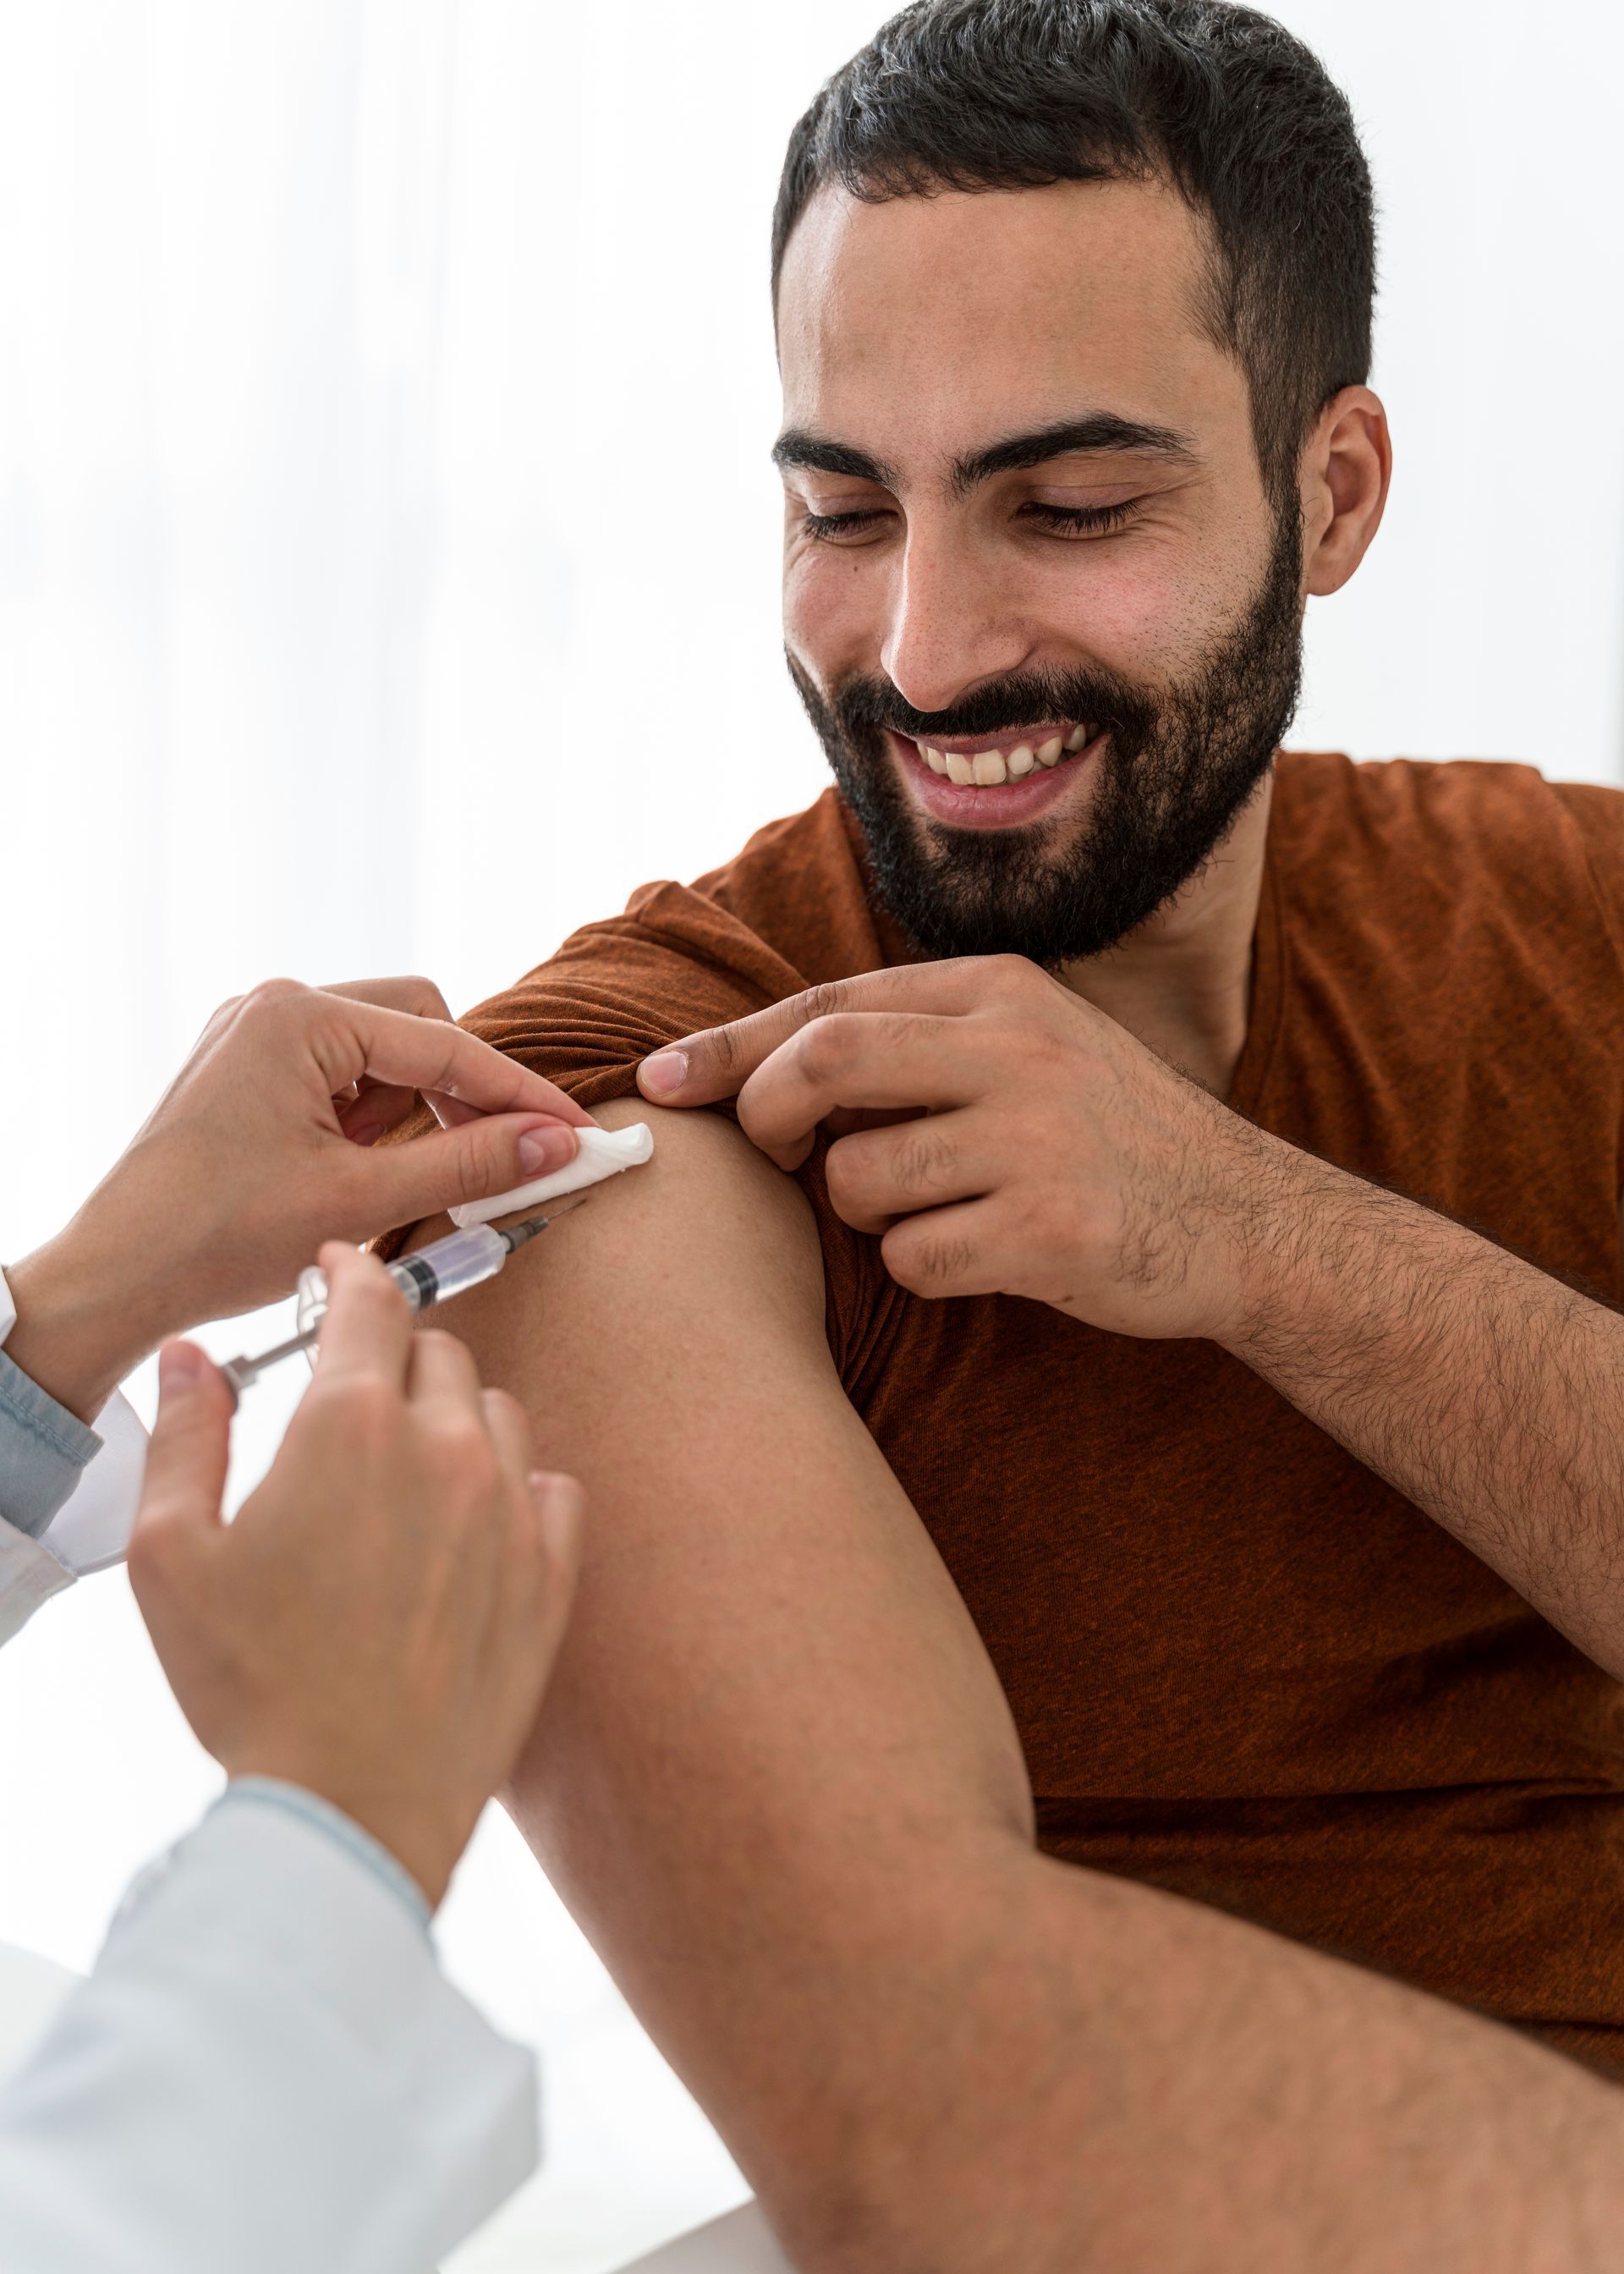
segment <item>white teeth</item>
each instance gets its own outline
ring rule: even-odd
[[[1019,743],[1007,756],[996,748],[971,753],[944,752],[924,743],[915,742],[921,757],[936,774],[945,777],[957,786],[994,787],[1030,775],[1039,765],[1051,769],[1060,763],[1063,753],[1080,749],[1089,739],[1090,729],[1085,726],[1074,728],[1064,738],[1056,734],[1034,749],[1031,743]]]

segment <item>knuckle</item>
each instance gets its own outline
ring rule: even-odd
[[[804,1075],[815,1082],[837,1078],[850,1063],[855,1023],[849,1014],[832,1013],[821,1016],[802,1028],[796,1044],[796,1055]]]
[[[455,1180],[459,1205],[477,1201],[514,1181],[504,1156],[504,1143],[483,1120],[463,1124],[456,1153]]]
[[[733,1074],[743,1059],[743,1047],[738,1029],[731,1025],[724,1025],[699,1035],[688,1045],[690,1060],[706,1065],[725,1077]]]
[[[474,1499],[488,1488],[498,1474],[495,1451],[479,1417],[458,1406],[436,1414],[425,1430],[425,1452],[431,1472],[442,1486],[452,1487]]]
[[[848,991],[842,982],[833,981],[816,983],[806,990],[799,999],[803,1024],[808,1025],[834,1017],[845,1011],[848,998]]]
[[[487,1412],[500,1422],[516,1429],[529,1430],[529,1417],[522,1403],[509,1392],[500,1388],[485,1388],[481,1391]]]
[[[299,1410],[313,1423],[325,1423],[360,1457],[372,1457],[395,1442],[403,1416],[404,1404],[400,1393],[382,1376],[350,1375],[337,1382],[325,1382],[319,1369]]]
[[[923,1197],[940,1193],[951,1181],[957,1164],[956,1148],[943,1133],[925,1127],[901,1139],[897,1145],[893,1165],[895,1177],[903,1192],[911,1197]]]
[[[241,1000],[245,1012],[259,1016],[281,1014],[290,1005],[299,1002],[312,991],[299,982],[286,977],[274,977],[257,983]]]
[[[990,969],[988,975],[991,990],[996,999],[1005,1002],[1019,999],[1026,994],[1036,972],[1036,968],[1028,959],[1011,953],[1003,953],[990,959]]]
[[[889,1272],[905,1287],[923,1294],[942,1294],[968,1274],[976,1258],[973,1244],[963,1235],[944,1235],[921,1231],[905,1242],[887,1243],[885,1258]]]

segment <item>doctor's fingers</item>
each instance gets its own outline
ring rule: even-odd
[[[150,1591],[173,1574],[176,1559],[195,1551],[198,1541],[223,1536],[221,1517],[229,1463],[232,1397],[222,1374],[196,1345],[179,1342],[167,1345],[160,1357],[160,1403],[147,1451],[141,1492],[128,1554],[131,1582],[145,1613]]]
[[[966,1021],[929,1013],[834,1013],[795,1032],[747,1080],[738,1096],[739,1126],[779,1166],[793,1171],[805,1160],[817,1126],[837,1109],[943,1109],[965,1103],[974,1084],[966,1063]]]
[[[577,1480],[563,1474],[534,1470],[515,1494],[514,1524],[508,1533],[498,1582],[492,1594],[480,1660],[512,1703],[508,1757],[500,1765],[496,1782],[509,1773],[529,1734],[568,1622],[580,1567],[584,1496]]]
[[[311,1048],[322,1069],[329,1096],[338,1096],[355,1081],[441,1095],[485,1113],[542,1112],[576,1126],[590,1126],[590,1117],[561,1090],[483,1041],[440,1016],[423,1016],[332,990],[307,990],[312,1001],[304,1007]]]
[[[328,1406],[338,1393],[364,1383],[400,1397],[404,1394],[412,1342],[412,1315],[405,1299],[376,1257],[362,1254],[337,1240],[322,1246],[318,1261],[327,1280],[327,1305],[320,1325],[314,1375],[303,1404],[314,1409]]]
[[[398,1010],[413,1015],[451,1022],[453,1016],[440,989],[425,976],[410,975],[323,984],[319,991],[379,1007]]]
[[[517,1113],[477,1117],[455,1127],[425,1131],[405,1142],[381,1147],[354,1147],[350,1158],[330,1157],[328,1163],[342,1209],[344,1224],[359,1239],[402,1224],[414,1224],[466,1202],[485,1200],[566,1167],[575,1157],[579,1147],[575,1126]]]

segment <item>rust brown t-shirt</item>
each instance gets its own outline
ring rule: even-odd
[[[1624,2074],[1624,1694],[1475,1557],[1216,1346],[1120,1338],[1013,1298],[923,1300],[888,1280],[876,1245],[833,1216],[815,1158],[803,1176],[823,1244],[829,1340],[845,1386],[945,1560],[996,1666],[1025,1744],[1043,1847],[1058,1857],[1172,1888],[1533,2029],[1564,2048]],[[1601,1297],[1618,1300],[1624,1105],[1624,796],[1495,764],[1353,764],[1341,757],[1294,755],[1280,762],[1256,941],[1252,1013],[1230,1103],[1282,1139],[1427,1201]],[[868,892],[856,827],[832,791],[691,887],[647,886],[620,918],[590,927],[469,1024],[590,1105],[631,1090],[635,1059],[658,1043],[825,981],[908,959]]]

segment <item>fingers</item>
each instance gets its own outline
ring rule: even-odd
[[[485,1199],[554,1172],[573,1160],[578,1148],[575,1126],[522,1115],[485,1116],[417,1137],[405,1144],[369,1153],[357,1171],[366,1177],[372,1231],[417,1222],[466,1202]]]
[[[177,1538],[211,1534],[219,1525],[229,1463],[232,1397],[222,1374],[199,1348],[184,1342],[167,1344],[160,1358],[160,1404],[147,1452],[141,1494],[130,1549],[132,1577],[139,1596],[155,1556],[162,1556]]]
[[[736,1096],[749,1078],[776,1050],[808,1025],[841,1014],[893,1011],[951,1016],[968,1011],[977,998],[977,975],[987,968],[984,960],[966,959],[883,970],[821,985],[729,1024],[686,1037],[644,1059],[638,1072],[639,1085],[645,1097],[661,1104],[703,1105]]]
[[[740,1126],[756,1145],[781,1167],[793,1170],[805,1159],[818,1124],[836,1109],[945,1108],[964,1103],[974,1086],[966,1064],[964,1022],[957,1019],[892,1011],[885,1013],[833,1013],[796,1031],[746,1081],[737,1100]]]
[[[376,1084],[442,1094],[486,1114],[540,1113],[574,1126],[590,1126],[590,1116],[558,1088],[439,1015],[419,1016],[331,991],[315,1000],[345,1005],[343,1014],[311,1039],[322,1053],[330,1096],[365,1075]]]
[[[549,1672],[563,1635],[575,1597],[581,1561],[584,1496],[578,1482],[569,1475],[534,1471],[527,1480],[527,1491],[542,1547],[543,1565],[536,1611],[536,1635],[544,1675]]]
[[[893,1127],[843,1137],[830,1148],[824,1167],[830,1201],[840,1218],[860,1232],[880,1233],[898,1218],[985,1193],[995,1181],[992,1164],[976,1156],[974,1117],[961,1111],[929,1115]]]
[[[419,1017],[450,1022],[453,1016],[439,988],[431,981],[420,975],[404,975],[325,985],[318,991],[380,1008],[389,1008]]]
[[[553,1584],[552,1597],[558,1631],[562,1629],[579,1574],[584,1513],[584,1495],[579,1482],[570,1475],[534,1471],[527,1481],[547,1558]]]
[[[480,1380],[473,1359],[464,1344],[455,1336],[438,1328],[420,1329],[413,1335],[407,1374],[407,1394],[413,1405],[444,1404],[461,1407],[485,1423]]]
[[[324,1246],[318,1259],[327,1279],[328,1300],[319,1338],[316,1380],[327,1386],[363,1379],[376,1380],[398,1391],[404,1387],[412,1349],[412,1314],[404,1298],[378,1260],[335,1241]]]
[[[529,1491],[530,1479],[536,1467],[533,1436],[529,1419],[523,1407],[509,1395],[498,1389],[485,1389],[480,1394],[485,1423],[503,1468],[511,1480]]]
[[[1004,1268],[1004,1248],[996,1237],[990,1202],[979,1200],[907,1216],[884,1233],[880,1250],[889,1276],[901,1287],[926,1298],[976,1296],[1007,1291],[1009,1276]]]

